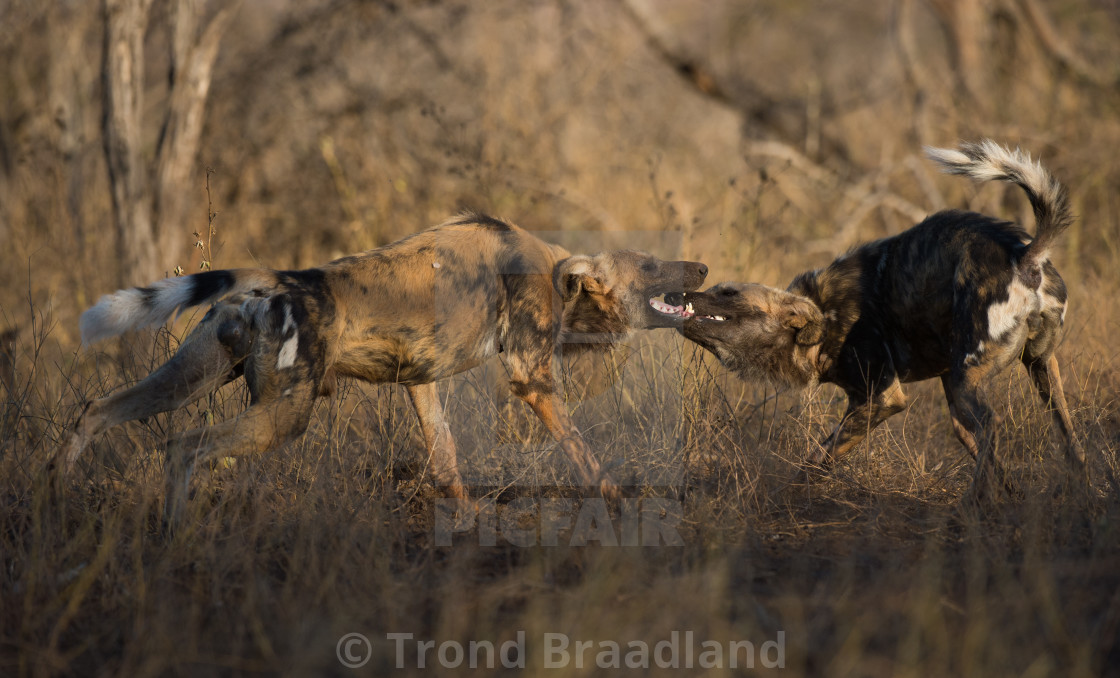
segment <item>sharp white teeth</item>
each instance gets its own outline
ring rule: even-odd
[[[685,311],[690,314],[693,314],[694,312],[693,306],[691,302],[690,302],[685,306]]]
[[[714,316],[715,320],[720,321],[725,321],[726,319],[725,317],[717,315],[718,316]]]
[[[664,303],[655,298],[651,298],[649,302],[652,307],[659,312],[670,315],[675,315],[679,316],[691,314],[691,303],[686,311],[685,307],[671,305],[666,303]]]

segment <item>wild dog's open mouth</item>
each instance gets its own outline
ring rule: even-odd
[[[657,312],[670,317],[682,319],[687,319],[694,316],[694,311],[691,303],[674,304],[669,302],[679,300],[683,302],[682,295],[678,293],[666,293],[649,299],[650,306]]]

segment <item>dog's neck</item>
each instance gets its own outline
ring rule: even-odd
[[[817,305],[824,317],[824,337],[821,343],[812,347],[812,356],[807,352],[806,357],[815,364],[818,378],[824,380],[835,362],[851,329],[860,317],[863,297],[858,257],[852,256],[836,260],[826,268],[802,273],[794,279],[787,291],[804,296]]]
[[[565,305],[562,315],[560,340],[564,345],[565,352],[592,350],[608,350],[625,341],[631,333],[631,327],[622,304],[615,300],[613,293],[607,293],[605,300],[599,300],[587,294],[581,294]]]

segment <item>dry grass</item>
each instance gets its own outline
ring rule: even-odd
[[[349,386],[335,399],[321,403],[308,434],[283,451],[212,470],[196,496],[188,527],[170,538],[160,528],[161,445],[166,433],[234,414],[244,405],[237,387],[177,414],[129,425],[100,441],[74,481],[59,494],[48,493],[39,475],[40,461],[74,415],[65,404],[97,396],[142,375],[167,353],[170,334],[161,333],[151,362],[93,354],[66,370],[40,359],[41,378],[20,381],[6,405],[0,522],[4,576],[0,581],[0,663],[5,673],[113,675],[268,673],[344,676],[334,643],[347,632],[360,632],[374,641],[373,660],[360,670],[376,676],[393,667],[396,655],[387,633],[412,633],[421,639],[506,641],[526,632],[527,666],[545,674],[542,633],[564,633],[575,639],[657,642],[675,630],[726,643],[746,639],[760,644],[784,630],[787,675],[1099,675],[1117,662],[1120,502],[1105,478],[1116,471],[1119,432],[1114,365],[1071,349],[1079,343],[1077,326],[1063,354],[1080,431],[1094,456],[1092,497],[1066,495],[1054,436],[1022,374],[1001,375],[987,391],[1005,417],[999,436],[1014,473],[1028,490],[1022,502],[999,501],[981,514],[958,505],[973,466],[952,436],[940,394],[927,384],[914,389],[915,405],[871,437],[832,477],[808,488],[786,485],[793,464],[839,412],[838,398],[828,388],[810,398],[742,386],[673,335],[650,335],[635,344],[613,383],[573,406],[578,423],[633,496],[661,496],[683,506],[682,546],[571,546],[572,522],[559,532],[559,546],[480,546],[478,529],[456,534],[450,547],[435,541],[437,501],[425,476],[421,437],[398,387]],[[501,392],[499,364],[454,379],[442,390],[475,492],[535,527],[537,501],[572,496],[566,469],[525,407]]]
[[[1093,460],[1090,496],[1066,493],[1057,436],[1020,368],[991,380],[985,393],[999,414],[1000,453],[1027,496],[974,511],[958,504],[973,473],[935,383],[909,386],[913,405],[870,436],[831,476],[806,488],[787,484],[793,466],[837,420],[843,403],[835,388],[801,395],[738,382],[672,332],[647,333],[612,358],[569,364],[571,409],[593,448],[634,496],[678,504],[682,546],[572,546],[573,526],[561,531],[558,546],[481,545],[477,528],[440,545],[437,509],[415,418],[400,387],[350,384],[318,406],[309,432],[283,451],[203,471],[187,527],[170,538],[160,527],[162,451],[168,434],[237,414],[245,393],[236,385],[179,412],[121,426],[98,441],[68,486],[50,492],[39,471],[85,402],[141,379],[170,354],[188,324],[78,351],[77,315],[118,278],[99,126],[99,5],[15,2],[0,9],[0,186],[0,675],[378,675],[445,672],[395,669],[390,632],[443,641],[527,639],[526,674],[569,675],[577,669],[543,669],[543,633],[564,633],[574,639],[658,642],[675,630],[706,640],[765,642],[785,633],[785,676],[1081,676],[1120,675],[1120,440],[1118,312],[1120,96],[1055,64],[1024,23],[1023,0],[985,0],[993,22],[985,48],[989,97],[968,101],[937,9],[953,3],[761,3],[633,1],[637,15],[611,3],[246,3],[216,69],[193,201],[193,230],[206,231],[205,167],[214,166],[214,266],[300,267],[390,241],[467,207],[496,212],[580,251],[624,244],[710,264],[711,280],[740,279],[780,285],[858,242],[899,232],[914,212],[959,205],[1029,222],[1029,208],[1015,188],[969,186],[935,174],[918,156],[920,145],[989,136],[1030,149],[1069,187],[1079,219],[1054,253],[1073,295],[1064,342],[1058,353],[1078,432]],[[537,526],[539,507],[579,495],[542,427],[505,387],[499,361],[440,384],[468,482],[510,526]],[[1064,37],[1104,73],[1120,72],[1112,3],[1043,2]],[[373,641],[373,659],[357,671],[340,664],[335,643],[353,631]],[[150,65],[149,113],[166,105],[162,58]],[[162,265],[196,270],[199,257],[180,252]],[[147,41],[155,54],[168,36],[158,21]],[[144,135],[158,139],[158,116],[148,116]]]

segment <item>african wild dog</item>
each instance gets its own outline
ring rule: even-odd
[[[254,269],[221,270],[159,281],[150,286],[123,290],[104,297],[80,318],[84,343],[166,321],[176,310],[216,301],[169,361],[137,385],[86,405],[58,467],[66,471],[97,435],[117,424],[181,407],[244,374],[252,405],[236,419],[179,434],[168,442],[169,510],[178,514],[191,467],[200,460],[262,452],[295,439],[307,428],[316,397],[331,394],[337,377],[405,384],[420,420],[434,479],[455,497],[467,496],[458,471],[455,444],[445,421],[434,383],[502,353],[510,373],[511,390],[534,410],[570,460],[581,483],[615,495],[617,487],[592,456],[557,393],[557,357],[564,343],[571,349],[606,347],[624,340],[634,329],[672,327],[684,318],[683,309],[668,306],[656,299],[664,293],[698,289],[708,270],[699,262],[667,262],[642,252],[625,250],[578,257],[509,223],[482,215],[465,214],[444,224],[371,251],[339,259],[320,267],[297,271]]]
[[[839,425],[809,459],[809,465],[827,465],[853,448],[876,426],[908,404],[900,384],[940,376],[956,435],[977,461],[977,479],[991,462],[1007,487],[1006,477],[993,458],[992,414],[977,390],[981,381],[1020,358],[1066,439],[1066,453],[1084,476],[1086,459],[1075,437],[1054,353],[1066,311],[1067,289],[1049,257],[1054,240],[1072,223],[1066,190],[1027,155],[986,141],[953,149],[926,149],[928,156],[949,173],[1016,183],[1026,191],[1036,218],[1036,236],[1032,239],[1020,226],[977,213],[952,210],[936,213],[904,233],[857,247],[824,268],[798,275],[785,292],[758,284],[723,283],[700,293],[685,294],[696,314],[679,328],[684,335],[714,353],[724,364],[744,378],[766,378],[798,387],[818,382],[838,384],[848,396],[848,408]]]

